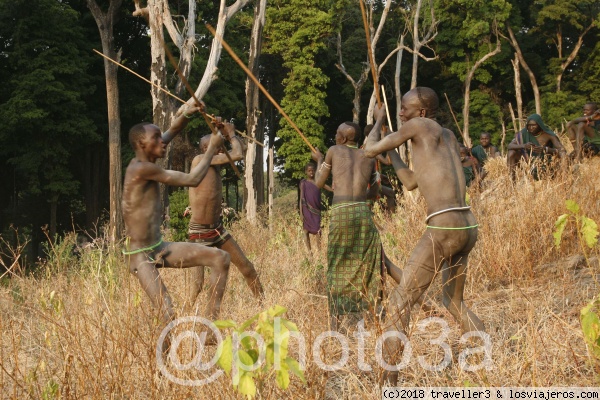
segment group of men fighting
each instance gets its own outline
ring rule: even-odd
[[[386,110],[379,106],[373,111],[376,121],[363,146],[359,147],[360,127],[348,121],[337,128],[334,144],[324,156],[317,149],[310,155],[317,165],[310,170],[310,186],[302,186],[305,195],[316,196],[314,189],[325,187],[330,174],[334,183],[328,243],[327,289],[332,329],[339,329],[347,316],[363,316],[374,311],[380,316],[381,305],[385,304],[385,325],[388,330],[404,330],[409,320],[411,307],[417,303],[438,273],[442,276],[442,302],[465,332],[484,331],[483,322],[464,304],[463,295],[469,254],[477,241],[478,224],[466,201],[465,157],[454,134],[435,120],[439,105],[438,95],[430,88],[418,87],[403,95],[400,116],[403,123],[398,131],[380,138]],[[262,301],[264,292],[255,268],[221,223],[222,182],[219,168],[229,160],[221,151],[224,138],[217,132],[203,137],[200,144],[201,154],[194,159],[189,173],[163,169],[154,162],[165,155],[167,144],[184,129],[192,115],[202,110],[198,107],[190,107],[175,119],[171,127],[163,134],[155,124],[142,123],[131,128],[129,136],[135,155],[127,167],[124,182],[123,211],[128,237],[127,248],[122,251],[127,256],[130,272],[136,276],[155,307],[161,310],[163,325],[168,324],[175,316],[172,301],[159,273],[160,267],[193,268],[193,276],[185,306],[190,311],[202,287],[205,267],[211,268],[207,318],[217,319],[224,293],[231,261],[237,266],[255,296]],[[379,188],[375,157],[386,153],[405,191],[418,188],[427,205],[426,230],[412,252],[404,269],[400,270],[385,256],[368,201]],[[189,187],[191,214],[188,243],[166,242],[162,240],[159,183]],[[563,154],[564,148],[554,133],[549,130],[538,115],[528,117],[527,125],[508,146],[507,161],[512,168],[523,156]],[[598,146],[598,127],[589,123],[600,113],[586,105],[584,117],[569,122],[569,133],[576,147],[575,158],[580,158],[588,143]],[[218,130],[231,141],[230,157],[234,160],[242,159],[243,145],[231,123],[221,123]],[[387,340],[385,354],[391,364],[401,356],[401,342],[393,336]],[[413,169],[409,169],[395,150],[409,139],[412,143]],[[490,151],[490,134],[482,136],[480,148],[473,148],[474,155],[485,158],[494,156],[498,149]],[[382,296],[382,283],[385,275],[391,276],[397,284],[384,303]],[[314,211],[300,201],[299,207],[307,213]],[[398,378],[393,372],[386,378],[393,382]]]

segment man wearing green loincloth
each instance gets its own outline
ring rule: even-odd
[[[521,159],[528,161],[533,157],[546,164],[555,154],[562,158],[567,154],[565,150],[555,133],[546,126],[539,114],[532,114],[527,118],[526,127],[517,133],[515,137],[508,145],[507,164],[514,180],[516,167]],[[538,179],[538,172],[535,165],[533,171],[534,179]]]
[[[328,244],[328,259],[327,282],[331,329],[338,330],[342,315],[357,316],[360,320],[367,311],[374,310],[380,295],[382,270],[382,247],[380,237],[372,218],[372,213],[366,201],[379,190],[379,182],[375,167],[375,160],[365,157],[364,151],[357,146],[357,139],[360,133],[360,126],[351,122],[345,122],[339,126],[336,135],[336,145],[329,149],[325,157],[317,150],[310,155],[317,162],[316,185],[322,189],[328,176],[332,174],[335,189],[332,203]]]
[[[475,245],[478,233],[476,219],[465,202],[466,192],[465,178],[459,156],[458,143],[453,133],[439,125],[434,118],[439,106],[438,97],[431,88],[416,87],[405,94],[402,99],[400,117],[404,123],[399,130],[380,140],[379,132],[385,116],[385,108],[376,108],[374,112],[377,121],[369,136],[365,148],[365,155],[369,158],[388,150],[396,174],[408,191],[418,187],[427,205],[426,230],[411,253],[398,285],[391,294],[387,312],[386,328],[389,332],[403,331],[410,320],[410,309],[429,286],[437,274],[442,275],[442,302],[460,325],[463,331],[484,331],[483,324],[464,302],[463,295],[469,254]],[[393,335],[386,340],[384,354],[389,365],[396,365],[402,351],[402,341]],[[408,141],[412,141],[414,171],[408,168],[395,151],[389,151]],[[384,372],[383,377],[393,386],[397,385],[398,367]]]

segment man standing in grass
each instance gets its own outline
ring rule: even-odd
[[[307,250],[311,253],[310,235],[316,236],[317,248],[320,249],[321,235],[321,192],[320,188],[316,186],[315,181],[316,164],[309,162],[305,167],[305,172],[306,178],[301,180],[299,184],[299,211],[303,223],[304,239]],[[328,185],[322,185],[326,190],[333,191]]]
[[[335,187],[332,203],[327,255],[327,284],[331,329],[338,330],[340,323],[347,325],[364,318],[365,311],[373,310],[380,296],[382,269],[382,247],[380,238],[372,217],[372,212],[366,201],[380,190],[375,167],[375,160],[366,157],[363,150],[358,148],[357,142],[361,129],[356,123],[346,122],[339,126],[335,138],[337,144],[329,149],[325,157],[317,150],[310,155],[317,162],[316,185],[322,188],[331,173]]]
[[[512,177],[514,180],[516,168],[520,160],[529,161],[530,157],[540,161],[542,163],[533,167],[532,172],[535,179],[539,179],[539,168],[545,168],[545,165],[551,160],[553,156],[565,157],[566,152],[556,134],[545,125],[540,115],[536,114],[532,114],[527,118],[526,127],[517,133],[515,137],[508,145],[507,163]]]
[[[195,157],[192,162],[192,168],[203,162],[210,161],[210,165],[205,177],[198,186],[189,189],[189,197],[191,212],[191,217],[188,231],[190,242],[198,243],[210,247],[224,250],[231,256],[231,260],[243,275],[246,282],[257,299],[262,300],[264,294],[262,286],[257,273],[252,263],[246,256],[235,240],[223,226],[222,215],[222,203],[223,198],[222,189],[221,166],[229,163],[228,157],[221,153],[213,155],[208,153],[211,135],[203,136],[200,142],[200,154]],[[231,142],[230,158],[234,161],[238,161],[243,158],[242,141],[235,133],[235,126],[230,123],[224,123],[221,127],[223,133]],[[192,279],[188,292],[188,300],[187,309],[191,308],[202,288],[204,277],[204,265],[192,269]]]
[[[477,240],[477,221],[465,202],[466,183],[459,155],[459,146],[454,134],[441,126],[434,119],[440,102],[432,89],[419,86],[403,95],[400,117],[404,123],[400,129],[380,140],[380,129],[385,116],[385,108],[377,108],[374,113],[377,121],[366,142],[365,155],[370,158],[388,150],[397,175],[407,190],[412,190],[418,187],[427,204],[426,230],[414,249],[402,274],[401,281],[391,294],[387,314],[389,331],[404,331],[410,320],[410,309],[429,286],[436,275],[441,272],[443,288],[443,304],[459,323],[463,331],[484,331],[483,322],[464,304],[463,295],[469,254]],[[402,343],[396,336],[387,339],[384,352],[388,363],[395,365],[400,356]],[[410,170],[393,149],[408,141],[412,141],[414,171]],[[398,370],[385,372],[384,379],[395,385],[398,377]]]
[[[567,127],[567,134],[574,148],[573,157],[577,162],[581,162],[583,155],[596,155],[600,153],[600,112],[597,108],[596,103],[590,102],[584,105],[583,110],[583,116],[574,119],[568,122]]]
[[[212,268],[210,297],[206,312],[208,318],[215,319],[218,315],[227,280],[230,257],[225,251],[192,243],[164,242],[161,233],[162,215],[159,183],[175,186],[195,187],[202,181],[209,168],[211,158],[223,142],[220,134],[212,134],[206,153],[207,157],[188,173],[163,169],[155,163],[157,159],[164,157],[167,144],[184,129],[193,113],[197,112],[199,108],[192,108],[176,118],[172,125],[166,132],[162,133],[156,125],[146,122],[135,125],[129,131],[130,144],[135,152],[135,156],[126,168],[124,183],[122,205],[127,237],[127,244],[123,252],[127,257],[130,272],[137,277],[143,289],[150,298],[154,306],[160,310],[162,323],[161,330],[175,317],[172,302],[158,270],[163,267],[180,268],[206,265]],[[163,343],[163,351],[169,348],[168,337]]]

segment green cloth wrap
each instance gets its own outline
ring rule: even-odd
[[[370,309],[380,296],[382,267],[382,244],[372,216],[372,212],[365,202],[334,205],[331,210],[330,226],[327,252],[328,258],[327,281],[329,308],[331,315],[338,315],[356,313],[361,313]]]

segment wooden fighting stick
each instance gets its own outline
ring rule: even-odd
[[[106,59],[119,66],[146,82],[157,89],[163,92],[177,100],[183,104],[187,104],[187,102],[165,89],[155,84],[146,78],[132,70],[115,60],[109,57],[95,49],[92,50]],[[242,136],[263,147],[264,147],[264,144],[249,136],[243,132],[236,130],[236,134],[237,133]],[[215,117],[207,114],[214,122]]]
[[[195,101],[199,109],[211,131],[213,134],[217,131],[210,118],[206,113],[204,109],[204,106],[196,96],[188,81],[178,67],[177,63],[171,53],[163,39],[162,43],[166,54],[181,80],[184,84],[189,93]],[[230,164],[238,178],[241,178],[241,175],[234,162],[227,150],[223,145],[224,154],[226,155]]]
[[[222,37],[217,35],[215,29],[209,24],[205,24],[210,33],[218,40],[219,40],[223,47],[238,64],[246,73],[253,82],[254,82],[267,98],[276,108],[280,113],[287,121],[297,132],[312,151],[314,152],[316,148],[314,148],[296,125],[279,105],[271,96],[259,81],[239,58],[231,48],[225,41]]]

